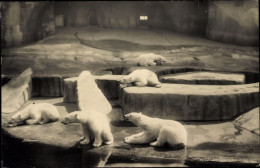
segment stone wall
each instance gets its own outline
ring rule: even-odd
[[[241,45],[253,46],[257,46],[259,43],[259,14],[258,9],[259,11],[258,2],[255,0],[251,0],[247,1],[210,1],[209,6],[208,24],[206,32],[209,39],[223,42]]]
[[[64,26],[80,27],[95,26],[106,28],[157,28],[170,29],[176,32],[201,35],[210,39],[227,43],[251,46],[255,46],[259,44],[259,23],[258,0],[242,0],[240,1],[85,1],[41,2],[1,2],[1,47],[9,47],[27,43],[39,40],[55,32],[55,16],[63,15],[64,22]],[[139,16],[148,16],[148,21],[141,21]]]
[[[1,47],[10,47],[39,40],[55,32],[54,17],[53,10],[53,6],[52,2],[24,2],[1,2],[1,17],[2,15],[1,24]]]
[[[97,26],[107,28],[163,28],[172,29],[179,32],[192,33],[204,33],[205,31],[207,20],[207,2],[185,1],[161,1],[163,2],[155,1],[114,1],[90,2],[92,1],[85,2],[75,1],[73,2],[55,2],[55,15],[63,15],[66,25],[74,27]],[[148,21],[141,21],[139,16],[148,16]]]

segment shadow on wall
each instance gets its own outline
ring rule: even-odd
[[[2,22],[1,25],[1,47],[10,47],[39,40],[55,32],[53,8],[52,2],[2,2],[1,5]]]
[[[207,37],[210,39],[223,42],[236,44],[241,45],[254,46],[258,46],[259,42],[259,15],[258,11],[259,9],[258,5],[258,1],[254,0],[248,1],[211,1],[209,4],[209,11],[207,31]]]

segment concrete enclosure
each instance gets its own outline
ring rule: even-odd
[[[27,43],[39,40],[55,32],[54,18],[53,9],[53,4],[50,2],[1,2],[1,47],[9,47]]]
[[[83,1],[45,2],[1,2],[1,9],[2,20],[1,27],[1,47],[7,47],[14,46],[39,40],[55,32],[55,26],[63,26],[78,27],[95,26],[105,28],[127,29],[132,28],[156,28],[169,29],[173,31],[203,36],[210,39],[227,43],[250,46],[255,46],[259,44],[258,33],[259,35],[258,12],[258,2],[255,0],[247,1],[116,1]]]

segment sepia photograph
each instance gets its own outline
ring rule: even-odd
[[[87,1],[0,1],[1,38],[1,168],[74,168],[107,167],[222,167],[228,168],[260,167],[259,86],[259,0],[139,0],[135,1],[121,0],[91,0]]]

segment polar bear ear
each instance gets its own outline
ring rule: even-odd
[[[142,112],[138,112],[141,114],[142,114]]]

